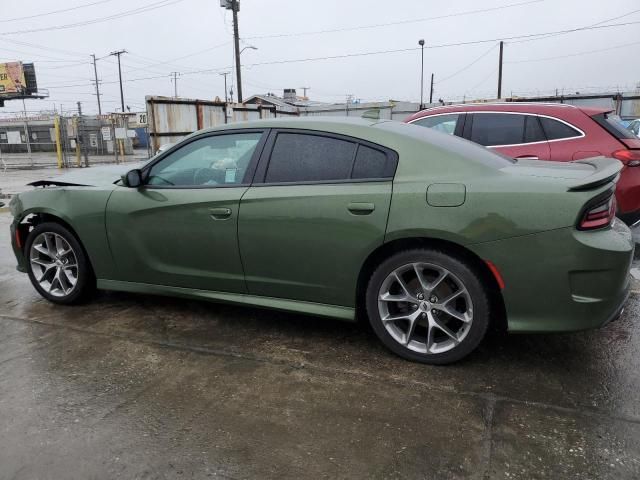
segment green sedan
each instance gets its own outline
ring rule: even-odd
[[[237,124],[197,132],[138,168],[96,167],[31,184],[37,188],[12,198],[12,243],[20,271],[27,273],[36,290],[49,301],[66,305],[86,300],[95,288],[176,296],[265,307],[349,320],[366,317],[379,338],[390,350],[407,359],[432,364],[446,364],[464,358],[478,346],[490,326],[507,326],[510,332],[560,332],[599,327],[618,316],[627,297],[634,246],[629,229],[615,219],[614,188],[622,165],[616,160],[600,158],[568,163],[509,160],[467,141],[415,126],[388,121],[309,118],[290,120],[283,119]]]

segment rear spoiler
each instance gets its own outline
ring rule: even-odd
[[[574,163],[588,164],[596,169],[593,174],[583,179],[574,184],[569,186],[568,191],[579,191],[590,190],[612,182],[616,183],[623,165],[620,161],[615,159],[602,157],[595,157],[573,162]]]

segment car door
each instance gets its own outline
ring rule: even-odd
[[[467,115],[468,119],[465,125],[465,137],[476,143],[480,144],[513,158],[522,159],[531,159],[550,160],[550,148],[537,116],[508,112],[474,112]]]
[[[392,190],[392,180],[397,164],[397,154],[385,148],[348,137],[318,132],[295,130],[272,131],[259,165],[254,183],[241,200],[239,226],[239,241],[249,294],[353,307],[355,300],[355,288],[359,272],[368,254],[383,242]]]
[[[139,188],[117,187],[107,203],[106,223],[110,247],[118,272],[119,280],[227,292],[245,292],[244,275],[238,249],[237,234],[239,201],[249,186],[263,143],[263,131],[241,130],[198,136],[162,156],[143,171],[144,184]]]
[[[598,156],[603,154],[599,149],[603,145],[599,142],[593,142],[591,138],[587,138],[585,133],[577,127],[564,120],[547,116],[540,116],[541,124],[550,145],[550,149],[551,159],[555,161],[569,161],[576,160]]]

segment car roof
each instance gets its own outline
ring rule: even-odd
[[[365,119],[357,117],[336,117],[326,116],[296,117],[283,117],[271,119],[254,120],[243,122],[236,122],[198,131],[197,134],[226,130],[261,128],[285,128],[306,129],[332,132],[333,131],[349,130],[372,126],[376,124],[388,121],[389,120]]]
[[[419,112],[409,117],[407,121],[436,114],[467,112],[498,111],[524,113],[532,113],[546,115],[561,115],[563,111],[572,110],[579,110],[590,116],[602,113],[611,112],[611,108],[584,107],[569,104],[553,103],[523,102],[491,102],[493,103],[457,104],[430,108]]]

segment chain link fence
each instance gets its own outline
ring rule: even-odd
[[[116,114],[100,116],[86,116],[75,114],[44,114],[29,116],[22,115],[0,119],[0,168],[4,171],[11,169],[39,168],[56,166],[60,168],[77,167],[85,167],[100,163],[118,163],[149,158],[150,154],[147,127],[135,123],[135,114]]]

